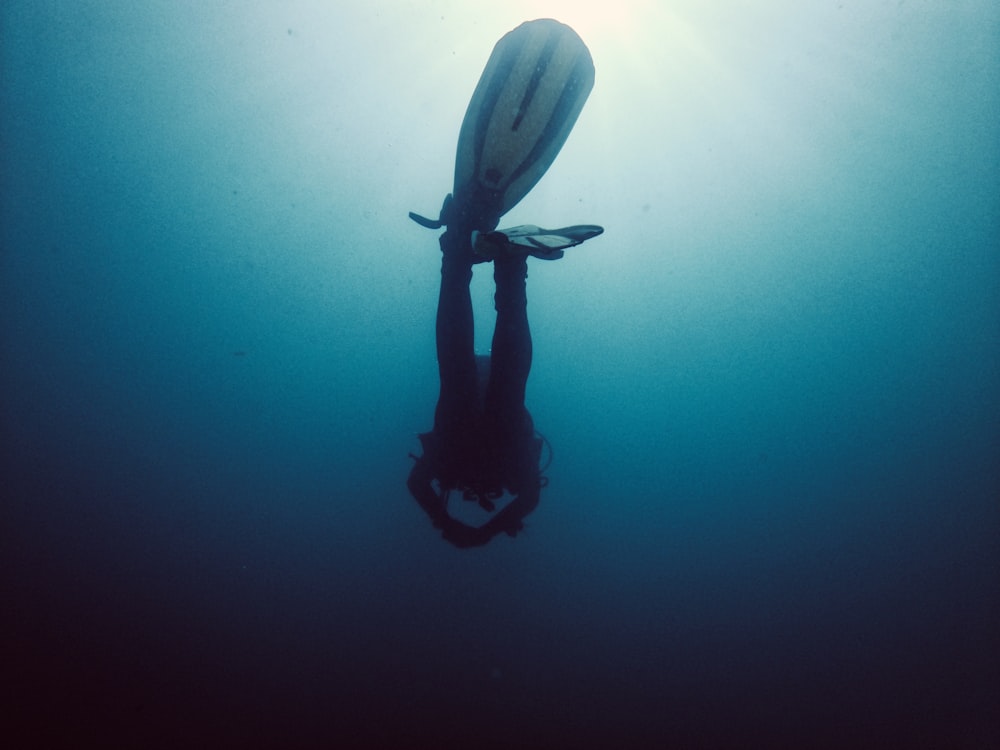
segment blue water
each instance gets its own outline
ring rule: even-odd
[[[511,3],[489,10],[457,2],[243,3],[10,0],[2,5],[0,357],[2,459],[0,541],[4,731],[20,747],[140,746],[403,747],[1000,747],[1000,8],[987,0],[947,3],[615,3],[601,19],[580,4]],[[554,263],[531,262],[528,292],[535,355],[527,405],[555,451],[547,488],[523,535],[464,552],[443,542],[403,486],[418,432],[430,428],[437,388],[433,325],[439,273],[436,235],[406,220],[408,210],[432,215],[451,186],[455,141],[466,104],[494,41],[524,19],[553,14],[576,27],[592,49],[598,84],[554,168],[501,225],[599,223],[607,232]],[[489,348],[492,283],[484,266],[474,282],[479,350]]]

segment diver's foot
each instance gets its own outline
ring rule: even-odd
[[[449,229],[441,236],[439,241],[442,254],[443,268],[456,269],[466,269],[470,272],[473,265],[486,262],[490,259],[481,256],[474,252],[471,243],[468,239],[468,235]]]

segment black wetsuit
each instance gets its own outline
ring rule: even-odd
[[[471,231],[459,221],[441,236],[442,268],[436,327],[440,390],[432,432],[420,435],[424,451],[410,475],[408,485],[413,495],[450,542],[462,547],[484,544],[501,531],[514,535],[522,526],[522,520],[538,503],[541,479],[538,467],[541,443],[534,433],[533,421],[524,404],[526,384],[531,365],[532,345],[527,316],[526,283],[527,271],[526,256],[516,254],[494,260],[496,321],[490,358],[476,357],[474,350],[474,324],[470,291],[473,264],[477,261],[470,244]],[[480,528],[465,526],[446,513],[447,493],[454,489],[485,494],[506,489],[517,497]],[[437,480],[439,490],[435,490],[432,481]]]

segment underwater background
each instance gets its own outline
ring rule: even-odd
[[[257,2],[8,0],[2,4],[0,339],[0,563],[4,732],[13,747],[145,746],[296,747],[1000,747],[1000,5],[985,0],[870,2],[457,2]],[[535,352],[527,405],[554,450],[548,485],[523,534],[462,551],[442,540],[403,484],[437,399],[434,324],[440,256],[435,235],[406,219],[410,210],[433,216],[451,185],[460,119],[495,41],[526,19],[552,16],[575,27],[593,52],[598,81],[574,131],[548,174],[500,225],[601,223],[607,232],[552,263],[529,261],[528,295]],[[489,266],[478,266],[473,286],[479,350],[487,352],[493,323]]]

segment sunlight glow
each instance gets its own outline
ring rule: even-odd
[[[572,26],[585,40],[606,36],[626,38],[633,36],[647,9],[655,7],[651,0],[622,0],[618,2],[582,2],[578,0],[551,0],[546,2],[528,1],[520,3],[525,19],[548,16]]]
[[[631,101],[714,96],[720,84],[727,84],[732,72],[725,69],[714,39],[703,37],[706,17],[710,21],[706,28],[724,26],[725,13],[718,17],[718,11],[706,10],[700,3],[681,0],[669,4],[653,0],[614,0],[610,2],[581,2],[577,0],[521,0],[512,6],[522,18],[551,17],[573,27],[591,50],[597,69],[597,94],[601,96],[602,81],[611,84],[619,94],[628,93],[636,97]]]

